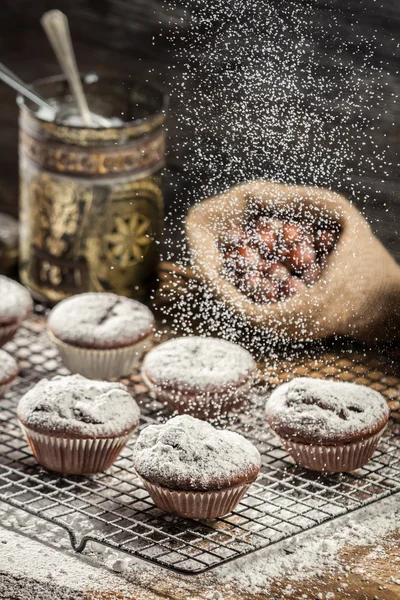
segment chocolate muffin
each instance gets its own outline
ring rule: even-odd
[[[151,350],[145,357],[142,368],[142,376],[147,385],[152,389],[158,400],[167,405],[170,410],[188,414],[203,419],[212,418],[241,406],[249,391],[256,368],[256,364],[250,353],[240,346],[221,339],[190,336],[170,340]]]
[[[33,308],[32,298],[29,292],[21,285],[17,282],[3,275],[0,275],[0,347],[12,339],[20,325],[30,314]]]
[[[252,443],[242,436],[232,431],[216,429],[210,424],[187,415],[173,417],[163,425],[150,425],[141,432],[135,446],[133,457],[134,466],[142,481],[156,505],[164,511],[175,513],[183,517],[198,519],[213,519],[231,512],[240,501],[249,485],[256,479],[260,469],[261,461],[259,452]]]
[[[18,367],[15,359],[11,356],[4,350],[0,350],[0,398],[7,392],[18,373]]]
[[[78,373],[93,379],[105,379],[129,374],[147,346],[153,329],[154,318],[150,310],[138,301],[110,293],[83,293],[64,300],[51,311],[48,321],[48,331],[51,339],[57,347],[65,365],[71,372]]]
[[[280,438],[284,447],[298,464],[310,469],[323,472],[343,472],[352,471],[365,465],[372,456],[389,419],[389,408],[383,396],[378,392],[368,387],[352,383],[308,378],[296,378],[273,391],[266,404],[266,415],[269,425]]]
[[[140,412],[137,404],[123,384],[89,380],[79,375],[62,377],[57,376],[49,380],[43,379],[24,395],[19,402],[17,413],[21,425],[34,456],[41,465],[47,469],[67,474],[95,473],[108,469],[116,459],[126,444],[130,436],[139,423]]]

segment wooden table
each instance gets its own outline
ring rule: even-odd
[[[25,600],[32,598],[55,600],[105,599],[110,600],[149,600],[167,598],[174,600],[187,600],[192,599],[217,600],[232,598],[255,600],[268,597],[272,600],[290,599],[309,600],[397,600],[400,596],[400,563],[398,555],[400,531],[375,540],[374,545],[345,546],[340,548],[335,566],[324,571],[317,557],[310,567],[310,572],[318,571],[318,576],[292,581],[292,575],[272,581],[268,594],[252,593],[245,582],[241,590],[219,577],[219,568],[198,576],[184,576],[138,561],[139,568],[127,573],[127,581],[115,575],[111,576],[104,566],[104,560],[89,555],[93,577],[87,575],[86,553],[80,559],[70,548],[68,539],[60,550],[53,537],[46,548],[40,542],[21,537],[19,532],[28,533],[36,540],[41,538],[40,531],[47,533],[49,525],[43,525],[39,531],[36,523],[29,525],[24,522],[22,528],[17,526],[19,520],[11,522],[15,531],[7,532],[0,528],[0,599]],[[392,348],[390,357],[382,352],[342,344],[327,348],[319,345],[310,347],[302,354],[285,355],[274,368],[270,363],[263,377],[273,386],[295,376],[321,377],[321,369],[331,377],[370,385],[385,395],[390,406],[392,419],[400,424],[400,372],[399,349]],[[278,544],[267,550],[270,556],[277,556],[284,543],[301,553],[302,536],[315,534],[306,532],[300,536]],[[38,569],[39,577],[34,571],[28,578],[20,565],[30,564],[45,551],[48,557]],[[330,526],[344,531],[347,526],[343,516],[314,530],[329,538]],[[241,570],[251,580],[253,562],[261,555],[256,551],[250,558],[240,559]],[[139,392],[143,385],[138,374],[125,381]],[[81,569],[85,574],[77,591],[68,590]],[[384,500],[362,510],[372,510],[372,507],[387,506]],[[0,522],[9,523],[1,513],[5,505],[0,505]],[[375,548],[381,549],[371,559],[371,551]],[[44,572],[47,568],[52,579],[48,580]],[[388,499],[392,508],[396,503]],[[232,568],[240,563],[233,561]],[[393,498],[400,499],[400,493]]]
[[[243,153],[235,146],[235,155],[244,159],[241,175],[226,167],[226,157],[220,149],[229,130],[218,114],[219,103],[213,105],[221,124],[219,131],[208,131],[206,119],[196,121],[202,116],[199,90],[206,84],[199,64],[211,65],[206,39],[186,56],[184,51],[190,44],[187,13],[180,12],[177,16],[182,18],[179,44],[172,48],[160,34],[159,20],[165,32],[169,20],[157,1],[126,4],[112,0],[93,3],[87,0],[72,4],[66,0],[55,0],[51,5],[68,11],[81,70],[132,72],[143,78],[150,69],[155,80],[173,92],[169,132],[169,172],[167,184],[167,215],[175,256],[182,252],[182,239],[175,231],[185,212],[188,203],[204,196],[208,179],[213,178],[214,192],[239,179],[253,176],[255,166],[247,165]],[[356,71],[372,48],[367,70],[363,70],[360,102],[351,108],[353,121],[359,129],[359,143],[351,137],[351,120],[344,119],[331,102],[331,125],[337,127],[338,137],[354,145],[351,160],[335,173],[330,186],[352,196],[369,218],[375,231],[396,258],[400,258],[398,196],[399,174],[396,170],[400,141],[395,101],[399,91],[398,52],[395,41],[400,15],[398,4],[388,1],[378,5],[371,0],[361,4],[356,0],[346,3],[304,0],[290,3],[290,7],[310,15],[305,40],[315,53],[316,81],[323,77],[330,78],[335,91],[352,86],[345,77],[335,81],[341,65],[354,64]],[[327,598],[327,592],[334,594],[334,600],[399,600],[400,586],[394,582],[399,576],[398,550],[400,538],[398,534],[378,541],[385,548],[388,558],[367,559],[370,548],[357,547],[342,549],[341,558],[350,570],[345,578],[346,588],[339,591],[344,576],[337,570],[309,580],[296,583],[282,580],[273,583],[268,599],[283,600],[282,592],[290,583],[293,587],[292,599],[296,600],[307,594],[309,598]],[[0,26],[3,60],[28,80],[56,73],[57,69],[54,58],[38,22],[46,3],[27,0],[3,0]],[[149,577],[138,575],[129,592],[131,600],[163,598],[178,599],[200,598],[210,600],[215,589],[214,598],[267,598],[239,591],[233,596],[227,596],[223,587],[215,584],[208,587],[203,577],[183,578],[176,576]],[[0,97],[2,107],[0,122],[2,130],[0,172],[0,209],[17,214],[17,112],[14,93],[1,84]],[[0,564],[0,597],[4,600],[47,600],[42,583],[13,575],[13,563]],[[51,600],[122,599],[122,595],[113,592],[113,585],[108,592],[72,592],[54,582]],[[227,50],[213,66],[217,77],[224,71],[239,68]],[[283,162],[260,160],[255,174],[278,174]],[[177,95],[175,86],[188,63],[195,76],[189,80],[183,95]],[[195,163],[199,152],[210,152],[210,147],[217,152],[215,164],[208,167]],[[313,151],[322,153],[332,138],[328,129],[324,138],[319,138]],[[304,171],[296,180],[314,182],[313,173]],[[66,557],[55,548],[51,553],[61,566]],[[364,582],[356,570],[369,568],[369,582]],[[180,111],[187,106],[189,120],[180,121]],[[194,124],[205,127],[206,135],[200,135]],[[94,571],[98,578],[106,577],[106,571]],[[356,32],[360,47],[354,48]],[[22,537],[20,559],[25,551]],[[234,18],[226,28],[234,27]]]
[[[34,546],[29,542],[29,556],[24,557],[26,539],[14,532],[15,543],[21,544],[18,553],[9,550],[6,561],[3,544],[0,548],[0,597],[4,600],[189,600],[265,600],[283,600],[287,598],[293,600],[397,600],[400,596],[400,570],[398,550],[400,541],[400,531],[379,540],[379,547],[384,551],[371,560],[371,546],[346,546],[340,551],[338,565],[333,569],[319,571],[318,575],[297,581],[282,578],[272,582],[267,595],[262,593],[252,594],[236,586],[230,587],[207,576],[184,577],[174,576],[166,572],[151,571],[135,574],[128,582],[102,568],[84,566],[86,578],[82,578],[82,590],[57,583],[59,569],[71,573],[71,585],[74,581],[74,571],[79,568],[80,559],[55,549],[49,549],[38,543],[36,549],[38,553],[51,552],[49,563],[49,573],[42,579],[27,577],[19,572],[15,575],[15,564],[27,560],[34,561],[31,551]],[[0,529],[0,543],[3,536]]]

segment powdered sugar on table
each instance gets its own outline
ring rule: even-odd
[[[218,489],[229,486],[236,478],[245,477],[247,473],[257,471],[261,463],[260,454],[252,443],[239,434],[226,430],[218,430],[210,424],[187,415],[173,417],[165,425],[150,425],[142,431],[135,446],[133,458],[135,468],[147,479],[166,487],[201,490]]]
[[[54,334],[64,342],[83,347],[105,348],[122,347],[139,341],[149,334],[152,328],[154,319],[150,310],[138,301],[108,293],[86,293],[74,296],[63,301],[53,309],[48,320],[48,326]]]
[[[281,426],[287,428],[289,435],[300,435],[304,432],[311,438],[322,438],[329,441],[341,435],[367,431],[375,426],[377,422],[387,418],[389,411],[387,403],[380,393],[368,387],[352,383],[309,378],[296,378],[291,381],[282,385],[273,392],[267,402],[266,411],[270,418],[276,418]]]
[[[228,386],[243,383],[252,375],[256,367],[255,362],[249,352],[240,346],[221,339],[206,337],[189,336],[170,340],[152,350],[146,357],[143,364],[143,369],[147,377],[156,384],[180,384],[186,388],[212,389],[224,385]]]
[[[76,434],[80,436],[101,437],[110,437],[128,432],[139,422],[140,412],[137,404],[123,384],[110,382],[89,380],[79,375],[62,377],[57,376],[49,380],[43,379],[23,396],[18,406],[18,415],[24,424],[31,428],[56,433]]]

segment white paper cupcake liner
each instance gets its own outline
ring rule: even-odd
[[[20,423],[22,430],[37,461],[40,465],[49,470],[66,474],[88,474],[101,472],[107,470],[115,461],[126,444],[131,434],[112,438],[94,439],[79,439],[53,436],[36,432]]]
[[[224,516],[233,511],[244,495],[250,484],[244,484],[221,490],[208,492],[200,491],[188,491],[172,490],[150,482],[141,477],[143,485],[149,493],[157,507],[166,512],[176,514],[184,518],[209,520]]]
[[[354,442],[335,446],[308,444],[300,443],[281,438],[282,445],[292,457],[297,464],[311,470],[328,473],[331,472],[351,472],[364,466],[370,459],[374,453],[385,427],[381,431],[368,438]]]
[[[78,373],[90,379],[103,379],[116,378],[130,374],[145,350],[149,345],[149,338],[145,338],[139,342],[129,346],[113,349],[91,349],[83,348],[62,342],[50,332],[47,332],[52,342],[56,345],[64,365],[73,373]]]
[[[211,419],[242,408],[246,403],[248,394],[252,384],[253,379],[233,390],[224,391],[212,393],[186,393],[178,390],[175,392],[163,389],[161,386],[155,385],[150,381],[142,369],[142,378],[144,382],[154,394],[159,401],[166,406],[172,412],[176,412],[179,414],[187,414],[200,419]]]
[[[0,325],[0,348],[13,338],[21,323],[15,323],[11,325]]]

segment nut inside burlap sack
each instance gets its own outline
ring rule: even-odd
[[[400,335],[400,268],[392,257],[374,235],[365,219],[355,207],[342,195],[319,188],[292,186],[259,180],[238,185],[191,208],[186,219],[186,229],[194,271],[212,290],[214,294],[252,325],[275,332],[284,340],[310,340],[334,335],[351,336],[363,341],[380,341],[398,339]],[[221,275],[223,267],[223,259],[218,243],[222,230],[229,225],[241,225],[246,214],[257,207],[273,214],[283,214],[290,206],[290,211],[309,221],[321,215],[332,219],[339,223],[341,231],[335,250],[330,254],[320,280],[306,290],[287,299],[271,303],[257,304],[243,294]]]

